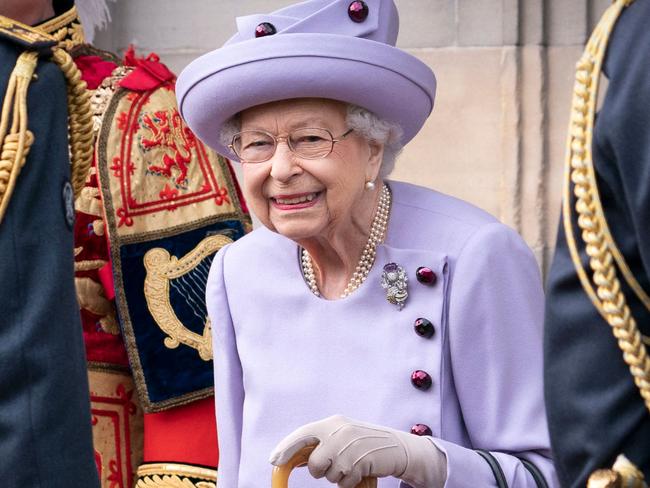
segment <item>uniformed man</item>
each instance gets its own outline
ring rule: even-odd
[[[564,487],[628,486],[641,487],[650,480],[650,361],[648,354],[650,325],[650,180],[650,0],[616,0],[604,15],[578,64],[569,137],[563,215],[548,285],[545,346],[547,411],[558,473]],[[596,119],[595,112],[601,60],[603,73],[609,81],[606,96]]]
[[[83,184],[93,151],[83,131],[90,120],[88,99],[76,94],[82,92],[77,71],[68,55],[57,48],[55,40],[32,27],[70,9],[73,0],[3,0],[0,4],[0,95],[3,101],[0,123],[0,325],[0,486],[12,488],[98,487],[98,479],[93,454],[87,376],[78,307],[75,296],[73,252],[74,196]]]
[[[141,58],[130,48],[122,59],[87,42],[86,27],[100,26],[108,20],[106,4],[101,0],[77,0],[75,6],[52,21],[41,23],[37,29],[55,38],[59,48],[71,54],[90,95],[93,125],[89,139],[95,143],[95,158],[81,190],[77,195],[74,234],[75,278],[88,364],[94,455],[102,488],[141,486],[215,486],[218,457],[213,397],[210,328],[203,298],[209,264],[218,247],[243,235],[250,222],[229,162],[206,148],[191,133],[178,114],[174,92],[175,75],[153,53]],[[150,259],[163,253],[168,259]]]

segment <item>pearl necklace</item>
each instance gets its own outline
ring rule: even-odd
[[[383,185],[375,215],[372,222],[369,237],[355,270],[340,298],[344,298],[348,296],[358,288],[366,279],[375,261],[377,245],[383,242],[387,227],[391,206],[391,192],[387,185]],[[316,280],[315,274],[311,257],[306,249],[303,248],[301,252],[301,266],[303,275],[307,285],[313,294],[317,296],[321,296]]]

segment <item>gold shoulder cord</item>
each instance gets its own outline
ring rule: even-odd
[[[605,320],[608,318],[602,304],[581,264],[570,220],[571,212],[569,200],[571,176],[571,159],[576,156],[581,157],[585,154],[585,164],[589,167],[589,171],[593,173],[593,163],[591,157],[591,141],[600,69],[612,28],[624,7],[630,4],[635,0],[622,1],[622,6],[612,5],[604,15],[595,30],[578,65],[567,151],[563,206],[564,226],[571,255],[583,287],[594,305]],[[650,298],[635,278],[615,242],[605,218],[594,176],[593,184],[596,216],[602,229],[602,235],[625,280],[644,306],[650,312]],[[590,138],[588,142],[578,139],[572,139],[573,133],[585,129],[578,136],[586,132]],[[593,112],[590,116],[588,105],[590,98],[593,98]],[[650,338],[642,336],[642,341],[650,346]],[[594,66],[598,60],[598,67]]]
[[[90,94],[86,82],[81,79],[81,74],[70,55],[64,49],[54,49],[53,58],[54,62],[60,67],[67,81],[67,88],[69,128],[69,142],[72,158],[71,181],[76,199],[78,197],[83,187],[93,160],[94,143],[93,124],[90,100]]]
[[[81,79],[81,72],[76,66],[68,51],[85,42],[83,30],[78,18],[76,7],[72,7],[70,10],[50,22],[38,26],[39,30],[52,36],[59,43],[53,52],[53,60],[61,69],[67,81],[67,92],[69,116],[69,141],[72,158],[71,179],[76,199],[80,193],[85,183],[93,159],[94,149],[94,139],[92,113],[90,100],[91,94],[87,87],[86,82]]]
[[[650,361],[636,322],[630,311],[623,293],[614,263],[618,262],[621,271],[632,288],[641,289],[621,257],[617,260],[615,254],[620,255],[608,228],[598,190],[592,156],[593,129],[600,72],[610,34],[621,11],[634,0],[617,0],[607,10],[594,31],[578,64],[572,106],[571,119],[567,144],[563,209],[564,225],[571,256],[583,286],[595,305],[610,325],[647,407],[650,412]],[[578,216],[578,222],[585,244],[596,292],[582,267],[571,224],[570,187],[572,181],[574,185],[573,192],[577,200],[575,206]]]
[[[616,263],[629,286],[650,311],[650,300],[632,274],[615,243],[607,224],[598,189],[592,155],[593,130],[600,74],[609,38],[615,24],[623,9],[635,0],[615,0],[604,14],[589,40],[577,67],[566,155],[563,203],[563,224],[571,257],[582,285],[594,305],[610,326],[647,408],[650,412],[650,360],[641,334],[621,289]],[[647,488],[643,475],[625,456],[620,455],[612,469],[597,470],[590,476],[587,487],[592,488],[619,487]],[[575,207],[592,274],[590,278],[582,265],[572,226],[571,183],[576,200]]]
[[[34,138],[33,133],[28,130],[27,103],[27,92],[38,62],[38,52],[27,50],[19,56],[10,78],[2,106],[2,112],[0,118],[0,141],[2,145],[0,153],[0,223],[1,223],[14,190],[19,173],[24,165]],[[71,178],[76,198],[82,189],[92,161],[94,147],[90,98],[86,83],[81,78],[81,74],[68,53],[59,45],[53,48],[52,60],[61,68],[67,82],[69,142],[71,154]],[[26,33],[34,32],[42,39],[47,37],[53,40],[57,40],[44,32],[0,16],[0,24],[7,26],[16,26]],[[76,9],[72,8],[65,16],[76,15]]]

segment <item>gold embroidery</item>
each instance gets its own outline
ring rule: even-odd
[[[84,187],[75,202],[75,211],[100,218],[93,221],[92,224],[94,233],[99,236],[103,236],[105,231],[105,224],[102,219],[103,213],[99,189],[92,187]],[[94,171],[94,168],[90,171]]]
[[[130,67],[121,66],[114,69],[110,77],[105,78],[97,89],[93,91],[90,102],[91,106],[93,121],[93,129],[96,134],[101,128],[103,117],[107,107],[112,97],[119,86],[119,82],[130,73],[134,70]]]
[[[105,224],[103,220],[97,220],[93,221],[93,230],[97,236],[104,236],[105,232]]]
[[[177,317],[170,302],[170,280],[179,278],[193,270],[208,256],[216,252],[225,245],[232,242],[231,238],[221,235],[214,235],[204,239],[191,251],[179,260],[176,256],[170,256],[169,252],[162,248],[155,248],[148,251],[144,257],[144,263],[147,273],[144,284],[144,291],[148,308],[157,324],[168,336],[164,341],[165,346],[172,349],[184,344],[197,350],[201,359],[207,361],[212,359],[211,330],[209,319],[205,322],[202,336],[187,329]]]
[[[46,33],[50,35],[66,26],[71,23],[78,20],[78,13],[76,7],[72,7],[72,8],[62,14],[55,17],[36,26],[39,31]]]
[[[75,7],[49,21],[37,26],[38,30],[48,34],[55,38],[59,47],[68,51],[75,47],[85,43],[85,37],[83,29],[78,17],[76,7]]]
[[[216,483],[202,482],[193,483],[189,478],[181,478],[175,475],[162,477],[155,475],[149,478],[149,476],[139,479],[136,485],[136,488],[216,488]]]
[[[138,469],[137,474],[139,478],[135,486],[137,488],[216,488],[217,471],[216,470],[187,465],[170,463],[142,464]]]
[[[100,269],[107,264],[107,261],[99,259],[95,260],[91,260],[75,262],[75,271],[88,271]],[[75,249],[75,256],[80,254],[84,248],[80,247]]]
[[[75,209],[79,212],[98,217],[102,217],[102,209],[99,190],[98,188],[88,187],[84,187],[81,192],[75,203]]]
[[[104,290],[101,284],[87,277],[76,277],[75,281],[77,296],[80,307],[100,317],[99,322],[104,332],[114,335],[118,335],[120,331],[118,323],[116,319],[114,307],[111,301],[106,298],[104,294]],[[92,263],[87,261],[75,264]]]
[[[3,16],[0,16],[0,33],[12,38],[18,39],[25,44],[37,46],[40,45],[45,46],[54,45],[55,39],[51,36],[37,28],[33,27]]]

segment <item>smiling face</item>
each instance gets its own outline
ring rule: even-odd
[[[337,233],[344,234],[354,227],[368,227],[374,205],[374,194],[364,190],[365,182],[376,179],[381,161],[382,145],[370,143],[353,132],[335,145],[329,156],[317,159],[303,159],[291,152],[284,138],[279,142],[275,153],[269,160],[261,163],[243,163],[244,189],[248,204],[262,223],[270,229],[297,241],[308,239],[330,238]],[[303,128],[325,128],[337,139],[348,130],[346,123],[346,105],[340,102],[322,99],[293,99],[256,106],[241,113],[241,131],[262,130],[276,136],[285,137],[290,132]]]

